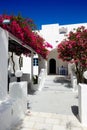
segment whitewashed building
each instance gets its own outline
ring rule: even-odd
[[[31,74],[33,71],[33,75],[39,75],[41,68],[45,68],[48,75],[49,74],[54,74],[61,75],[59,74],[67,75],[69,73],[68,68],[69,68],[67,62],[63,62],[62,60],[58,59],[58,53],[56,48],[60,42],[66,38],[67,38],[67,33],[68,35],[70,31],[74,31],[74,29],[79,28],[77,27],[83,26],[87,27],[87,23],[79,23],[81,24],[76,24],[64,25],[54,24],[42,25],[42,26],[41,30],[37,31],[40,36],[44,38],[47,42],[51,44],[53,47],[54,48],[50,49],[50,53],[49,53],[47,61],[43,60],[41,61],[45,61],[45,63],[41,63],[40,59],[41,59],[36,53],[33,57],[33,61],[31,62],[31,58],[29,57],[27,57],[23,55],[22,54],[23,62],[21,69],[23,72],[24,73],[30,74],[31,79],[32,78],[32,74]],[[63,72],[61,71],[62,67],[62,65],[64,70]],[[31,63],[33,64],[33,66],[31,69]],[[17,61],[16,64],[18,63]],[[15,66],[17,69],[16,65]]]
[[[30,47],[22,44],[22,41],[21,41],[16,37],[9,32],[0,27],[0,129],[3,130],[8,130],[12,127],[20,120],[24,117],[27,110],[27,99],[28,83],[32,83],[32,77],[35,73],[37,76],[38,71],[42,70],[41,69],[41,68],[45,68],[44,60],[41,56],[37,56],[35,50],[34,50]],[[18,49],[15,47],[18,47],[23,50],[28,49],[30,53],[30,57],[25,57],[27,56],[21,55],[21,57],[18,55],[17,55],[19,51],[15,51]],[[23,75],[21,75],[21,82],[16,82],[17,80],[17,74],[15,77],[15,72],[20,69],[20,66],[23,73]],[[39,62],[38,64],[38,60],[39,58]],[[23,60],[20,62],[18,61]],[[19,58],[23,57],[22,58],[22,59]],[[7,83],[11,82],[10,83],[10,84]],[[39,65],[39,69],[38,67]],[[20,73],[19,74],[20,76]]]
[[[67,62],[63,62],[63,61],[58,59],[58,55],[56,47],[57,47],[60,42],[66,38],[67,38],[67,33],[68,35],[70,31],[74,31],[74,29],[79,28],[77,27],[83,26],[87,27],[87,23],[81,23],[79,24],[72,24],[66,25],[52,24],[42,25],[41,30],[37,31],[40,36],[44,38],[47,42],[51,44],[53,46],[52,50],[51,48],[49,48],[51,52],[50,53],[48,56],[47,63],[45,60],[44,66],[41,62],[40,64],[40,59],[37,54],[35,56],[34,54],[33,61],[33,75],[38,75],[40,72],[41,68],[46,68],[47,74],[62,74],[62,73],[61,70],[62,65],[64,69],[64,73],[63,74],[66,75],[68,74],[68,67],[69,69]],[[31,58],[29,57],[25,57],[27,56],[22,55],[23,59],[23,65],[21,69],[22,69],[23,73],[27,73],[31,75]]]
[[[67,33],[68,35],[70,31],[75,31],[73,30],[79,27],[84,26],[87,28],[87,23],[81,23],[79,24],[74,24],[64,25],[54,24],[42,25],[42,27],[40,31],[39,32],[42,37],[53,46],[53,47],[49,55],[48,54],[47,67],[47,74],[63,74],[65,75],[69,73],[68,71],[68,67],[69,68],[67,63],[66,62],[62,62],[62,60],[59,60],[58,57],[57,49],[56,48],[60,42],[66,38],[67,38]],[[61,72],[61,67],[63,66],[65,70],[64,69],[64,73]]]

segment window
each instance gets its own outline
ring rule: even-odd
[[[34,58],[33,61],[33,66],[38,66],[38,58]]]
[[[62,34],[68,33],[67,32],[67,28],[62,27],[62,28],[59,29],[59,33]]]

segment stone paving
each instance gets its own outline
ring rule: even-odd
[[[77,114],[78,110],[78,100],[77,93],[68,92],[50,91],[43,91],[35,93],[35,95],[29,95],[28,99],[29,101],[29,108],[31,111],[42,112],[62,114],[71,115],[74,113],[72,112],[76,112]]]
[[[65,81],[65,79],[62,80],[62,82],[61,82],[61,78],[56,78],[56,76],[47,76],[43,88],[41,88],[41,91],[38,91],[34,93],[29,95],[28,97],[29,103],[29,108],[24,119],[22,120],[13,128],[10,130],[87,130],[87,127],[83,126],[82,125],[79,121],[77,117],[78,117],[78,109],[77,111],[78,102],[78,98],[77,93],[73,93],[72,90],[71,85],[70,87],[70,82]],[[76,109],[73,111],[77,113],[73,113],[71,109],[71,105],[72,106],[76,107]]]
[[[36,112],[27,112],[27,114],[25,118],[23,119],[25,120],[21,120],[19,124],[18,124],[13,128],[10,130],[87,130],[87,127],[83,127],[78,120],[73,114],[73,116],[69,115],[63,115],[52,113]]]
[[[29,108],[31,111],[53,113],[68,115],[72,115],[73,114],[72,111],[76,109],[77,112],[78,100],[78,95],[75,91],[75,93],[72,92],[72,89],[70,85],[70,81],[65,80],[64,78],[65,78],[67,77],[62,77],[64,79],[60,79],[62,78],[57,76],[58,75],[54,76],[53,75],[51,76],[47,76],[42,89],[41,91],[36,91],[35,93],[31,94],[28,96],[29,102]]]

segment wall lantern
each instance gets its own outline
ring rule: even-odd
[[[4,19],[3,22],[3,24],[10,24],[11,21],[8,19]]]
[[[17,82],[20,82],[20,78],[22,77],[23,73],[21,70],[16,70],[15,75],[17,79]]]

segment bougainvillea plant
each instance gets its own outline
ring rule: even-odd
[[[80,83],[84,83],[85,81],[84,76],[83,78],[83,73],[86,69],[87,71],[87,29],[83,26],[80,27],[76,29],[72,32],[70,32],[68,38],[60,43],[58,46],[58,58],[62,59],[63,61],[72,62],[70,63],[75,63],[76,70],[77,82]]]
[[[49,52],[47,48],[49,47],[53,48],[52,47],[49,43],[45,42],[45,40],[34,31],[33,31],[36,27],[34,23],[31,19],[26,19],[20,16],[21,15],[16,16],[10,15],[12,16],[6,15],[1,15],[0,18],[0,27],[1,27],[6,30],[13,34],[15,36],[22,41],[22,44],[25,44],[30,47],[37,53],[41,55],[44,59],[46,59]],[[10,20],[10,23],[8,24],[4,24],[3,21],[4,20],[6,19]],[[30,53],[30,51],[28,52],[27,48],[25,53],[24,51],[24,54],[26,54]]]

